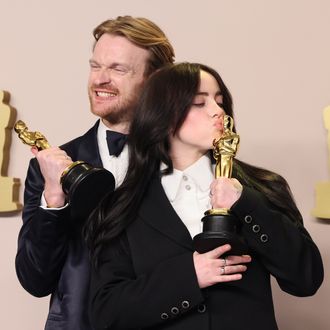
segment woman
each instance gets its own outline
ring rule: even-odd
[[[314,294],[323,281],[323,267],[318,249],[303,226],[302,219],[285,180],[277,174],[234,160],[233,178],[215,179],[210,150],[213,140],[221,136],[224,113],[233,116],[231,96],[218,73],[205,65],[182,63],[162,69],[153,75],[147,83],[131,127],[130,142],[130,163],[125,181],[116,191],[105,198],[90,220],[86,230],[95,269],[91,281],[91,313],[93,325],[97,329],[230,329],[277,329],[271,293],[270,276],[274,276],[283,290],[297,296],[308,296]],[[230,255],[230,246],[226,244],[206,253],[201,254],[194,251],[191,238],[199,233],[203,212],[211,207],[216,208],[229,208],[240,220],[242,233],[249,248],[249,255],[238,256]]]

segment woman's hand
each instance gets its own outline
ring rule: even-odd
[[[237,179],[232,178],[220,177],[222,178],[215,179],[212,183],[210,187],[211,204],[213,208],[223,208],[230,209],[235,202],[239,199],[242,193],[243,187]]]
[[[199,286],[201,288],[205,288],[213,285],[217,283],[235,281],[242,279],[242,273],[246,271],[247,267],[245,264],[251,262],[251,258],[249,255],[235,256],[232,255],[225,258],[220,257],[231,249],[230,245],[226,244],[208,252],[201,254],[197,252],[194,252],[193,257],[194,264]]]

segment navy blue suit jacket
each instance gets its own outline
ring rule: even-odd
[[[91,330],[92,328],[88,319],[87,305],[90,269],[87,251],[81,236],[81,222],[71,218],[70,207],[60,210],[53,211],[40,208],[40,200],[44,187],[44,181],[39,168],[37,160],[33,158],[30,163],[25,184],[23,218],[23,225],[20,231],[18,241],[18,249],[16,259],[16,272],[21,285],[31,294],[37,297],[43,297],[51,294],[50,309],[45,328],[47,330],[70,330],[74,329],[85,330]],[[61,147],[70,155],[73,161],[83,160],[92,165],[98,167],[102,166],[97,141],[98,121],[88,132]]]

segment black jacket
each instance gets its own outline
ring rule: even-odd
[[[277,329],[272,298],[270,278],[274,276],[282,289],[288,293],[298,296],[308,296],[314,294],[323,281],[323,264],[318,249],[303,226],[295,224],[284,215],[273,209],[261,194],[245,186],[242,195],[238,202],[233,206],[232,211],[239,219],[242,226],[242,233],[249,247],[252,260],[240,281],[218,284],[201,290],[198,285],[193,262],[193,245],[189,232],[176,213],[167,198],[158,177],[152,181],[141,205],[136,219],[118,239],[107,246],[101,255],[100,268],[92,273],[90,295],[92,323],[96,329],[132,329],[215,330],[270,330]]]
[[[31,159],[25,183],[23,218],[23,225],[20,231],[18,241],[18,250],[16,258],[16,270],[19,281],[26,290],[34,296],[41,297],[51,294],[50,308],[45,330],[91,330],[92,328],[88,319],[87,306],[88,290],[90,275],[90,269],[87,251],[81,236],[81,221],[72,220],[69,207],[59,211],[46,210],[39,207],[41,195],[44,189],[44,181],[36,159]],[[102,166],[97,143],[97,123],[88,132],[61,147],[71,156],[72,160],[83,160],[94,166]]]

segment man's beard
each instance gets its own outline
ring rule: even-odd
[[[98,111],[94,111],[93,107],[93,103],[91,99],[90,100],[91,112],[96,115],[100,117],[108,122],[112,125],[120,124],[121,123],[126,122],[130,122],[132,118],[133,114],[134,111],[137,104],[137,93],[134,93],[135,95],[121,103],[121,104],[112,105],[102,111],[104,113],[103,114]]]
[[[114,111],[113,109],[104,116],[102,118],[104,119],[111,124],[114,125],[121,123],[126,122],[131,120],[133,114],[133,110],[136,106],[132,104],[129,105],[123,105],[120,107],[116,107],[118,108]]]

